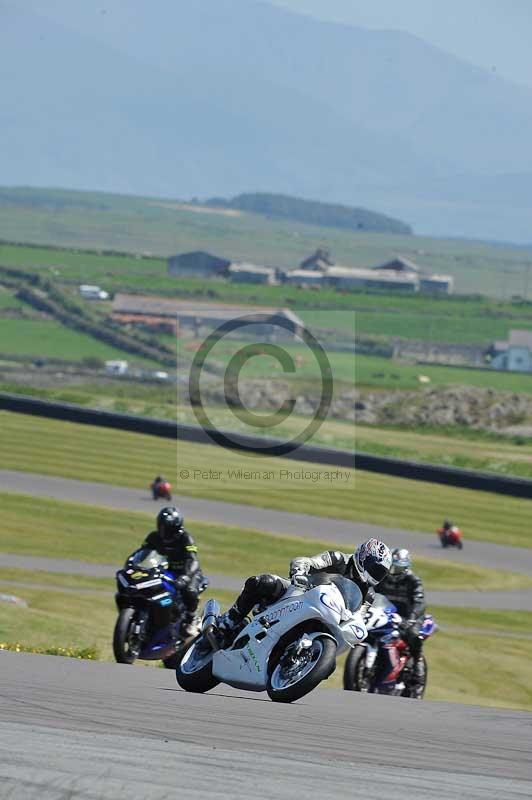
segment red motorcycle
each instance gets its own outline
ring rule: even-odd
[[[461,531],[457,526],[451,525],[447,527],[445,525],[437,531],[440,539],[441,545],[444,549],[450,546],[455,546],[459,549],[463,549],[462,535]]]
[[[162,499],[169,501],[172,499],[171,492],[171,485],[168,481],[164,480],[155,480],[150,484],[150,488],[152,492],[152,496],[154,501]]]

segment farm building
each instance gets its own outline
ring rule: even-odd
[[[112,316],[116,321],[131,323],[137,318],[144,324],[151,316],[159,326],[162,320],[173,323],[182,335],[200,336],[226,322],[252,315],[260,317],[260,324],[253,327],[254,334],[260,332],[270,337],[299,336],[303,329],[303,322],[295,313],[288,309],[269,308],[264,306],[230,305],[197,301],[187,301],[176,298],[169,298],[123,294],[116,294],[113,304]]]
[[[373,269],[353,268],[337,266],[328,268],[324,276],[324,283],[339,290],[354,290],[362,288],[410,292],[416,292],[418,288],[418,279],[416,274]]]
[[[225,277],[231,261],[211,254],[203,251],[195,251],[173,256],[167,259],[168,272],[170,275],[192,277],[212,277],[214,276]]]
[[[323,248],[318,248],[312,255],[305,259],[300,264],[300,270],[307,270],[312,271],[325,272],[329,266],[334,266],[335,262],[331,259],[330,252]]]
[[[401,257],[396,257],[390,261],[372,268],[376,273],[386,273],[398,275],[406,275],[417,276],[418,282],[417,290],[421,293],[430,294],[451,294],[453,287],[453,278],[447,275],[431,274],[426,272],[413,262],[408,259]]]
[[[232,263],[228,269],[229,279],[234,282],[258,284],[272,284],[276,283],[276,271],[274,268],[246,263]]]
[[[299,269],[284,273],[284,282],[288,284],[304,287],[320,287],[324,282],[324,273],[318,270],[304,269]]]
[[[519,372],[532,373],[532,331],[528,330],[519,330],[515,329],[510,331],[509,337],[507,341],[497,341],[493,343],[492,350],[491,368]]]
[[[410,273],[419,274],[423,271],[418,266],[408,259],[401,257],[396,257],[391,260],[383,264],[372,267],[373,270],[378,271],[387,271],[395,273]]]
[[[425,294],[450,294],[452,293],[454,281],[452,276],[446,275],[433,274],[431,275],[419,275],[419,292]]]

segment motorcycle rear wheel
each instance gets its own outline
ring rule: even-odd
[[[120,611],[115,627],[113,637],[113,652],[117,663],[128,664],[133,664],[138,656],[138,651],[131,647],[130,636],[130,631],[135,615],[135,609],[128,607]]]
[[[336,643],[327,636],[318,636],[312,642],[311,652],[302,654],[299,659],[290,663],[288,651],[296,642],[291,642],[283,650],[273,664],[267,684],[267,692],[272,701],[290,703],[303,697],[331,675],[336,665]]]
[[[205,639],[201,635],[195,638],[185,650],[181,652],[181,657],[176,668],[176,680],[180,687],[189,692],[203,693],[215,687],[220,682],[214,676],[212,670],[212,660],[214,653],[209,647]]]

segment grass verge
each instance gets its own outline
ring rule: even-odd
[[[125,514],[121,512],[23,495],[0,494],[4,530],[0,544],[2,551],[21,554],[74,559],[90,562],[121,565],[128,554],[138,547],[151,527],[152,517],[138,513]],[[321,550],[334,547],[335,543],[268,534],[231,526],[199,522],[193,526],[204,571],[240,577],[263,572],[270,572],[286,575],[290,560],[297,555],[317,553]],[[532,577],[465,564],[424,558],[416,558],[416,570],[431,590],[469,589],[486,590],[512,589],[532,587]],[[6,577],[6,570],[0,570],[0,578],[24,581],[19,570],[10,569]],[[76,586],[76,579],[71,576],[68,583],[62,578],[62,587]],[[94,585],[86,579],[85,587]],[[33,523],[38,517],[39,525]]]
[[[466,539],[488,541],[511,546],[532,547],[532,501],[358,471],[344,473],[346,480],[329,481],[320,476],[316,465],[280,459],[247,456],[210,445],[196,445],[137,434],[4,412],[0,412],[3,465],[12,469],[144,489],[155,474],[164,473],[172,482],[177,494],[355,521],[419,531],[434,531],[445,517],[450,516],[459,522]],[[253,513],[250,508],[250,527],[253,527]]]
[[[359,450],[373,454],[532,478],[532,439],[517,435],[511,436],[457,426],[438,427],[380,427],[330,419],[326,419],[309,441],[320,445]],[[86,406],[97,409],[172,420],[189,424],[198,424],[190,406],[176,405],[175,387],[159,386],[154,399],[154,386],[132,382],[120,385],[117,381],[114,385],[78,384],[69,387],[37,388],[19,383],[4,382],[0,382],[0,390]],[[292,414],[280,423],[275,417],[271,427],[257,428],[256,435],[293,438],[308,424],[308,417]],[[249,425],[235,417],[234,413],[225,406],[205,406],[205,410],[211,422],[219,428],[249,433]]]

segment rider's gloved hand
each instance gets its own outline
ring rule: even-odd
[[[183,589],[187,587],[190,582],[190,578],[188,576],[184,575],[180,575],[175,578],[175,586],[179,589]]]
[[[293,585],[299,588],[306,589],[308,588],[309,582],[308,576],[302,573],[295,573],[290,577],[292,585]]]
[[[399,627],[399,631],[402,637],[407,639],[413,636],[414,630],[416,623],[416,619],[408,619],[410,620],[405,620],[400,623]]]

